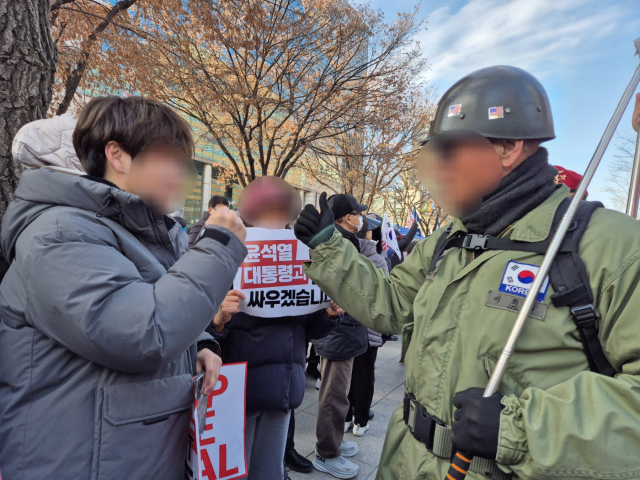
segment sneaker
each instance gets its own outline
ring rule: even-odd
[[[362,437],[369,428],[368,422],[366,425],[361,427],[357,424],[354,424],[353,429],[353,435],[355,436]]]
[[[355,456],[358,452],[358,445],[354,442],[352,442],[344,441],[344,439],[340,447],[340,452],[343,457],[351,457]]]
[[[315,389],[318,390],[319,390],[321,385],[321,380],[319,379],[316,380]]]
[[[358,474],[359,466],[343,458],[343,456],[331,459],[326,459],[322,457],[316,452],[314,461],[312,462],[315,469],[329,474],[340,479],[350,479],[354,477]]]
[[[352,419],[351,421],[347,422],[345,422],[344,427],[344,433],[346,433],[354,424],[354,420]]]

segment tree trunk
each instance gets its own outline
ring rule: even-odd
[[[45,118],[52,95],[52,87],[56,65],[56,50],[51,39],[49,23],[50,0],[0,0],[0,80],[0,219],[4,214],[8,205],[12,200],[14,191],[18,183],[21,167],[12,160],[11,149],[12,141],[19,128],[35,119]]]

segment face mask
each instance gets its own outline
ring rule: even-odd
[[[358,232],[362,229],[363,225],[363,219],[360,215],[359,218],[359,224],[357,225],[352,224],[351,222],[347,221],[350,225],[357,229],[357,233]]]

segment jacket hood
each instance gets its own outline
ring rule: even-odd
[[[76,122],[70,115],[63,115],[34,121],[23,126],[15,136],[12,145],[12,151],[13,159],[27,167],[53,166],[84,172],[73,145],[72,137]]]
[[[373,240],[359,239],[360,247],[360,253],[365,256],[369,257],[377,253],[378,253],[376,248],[377,242]]]
[[[23,172],[13,200],[2,219],[2,228],[0,234],[0,247],[6,259],[10,263],[14,256],[14,250],[18,237],[39,215],[54,207],[72,207],[92,213],[99,217],[104,217],[114,220],[139,238],[154,243],[158,243],[158,229],[165,232],[163,236],[170,244],[164,217],[152,212],[137,195],[130,194],[108,184],[58,171],[52,168],[28,169]]]
[[[359,239],[360,245],[360,253],[365,256],[372,261],[376,268],[381,268],[388,273],[389,269],[388,265],[384,257],[380,253],[378,249],[380,242],[373,240]]]

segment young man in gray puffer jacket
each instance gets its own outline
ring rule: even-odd
[[[178,260],[180,250],[171,241],[169,232],[177,224],[164,214],[173,211],[187,185],[193,147],[189,125],[167,106],[138,97],[94,99],[83,109],[74,132],[73,144],[86,175],[42,167],[25,171],[2,221],[0,246],[10,267],[0,285],[0,469],[4,480],[44,478],[61,479],[183,479],[191,405],[193,400],[192,377],[204,367],[207,391],[215,386],[220,365],[213,340],[204,331],[216,313],[246,253],[244,227],[234,212],[218,212],[210,217],[198,243]]]

